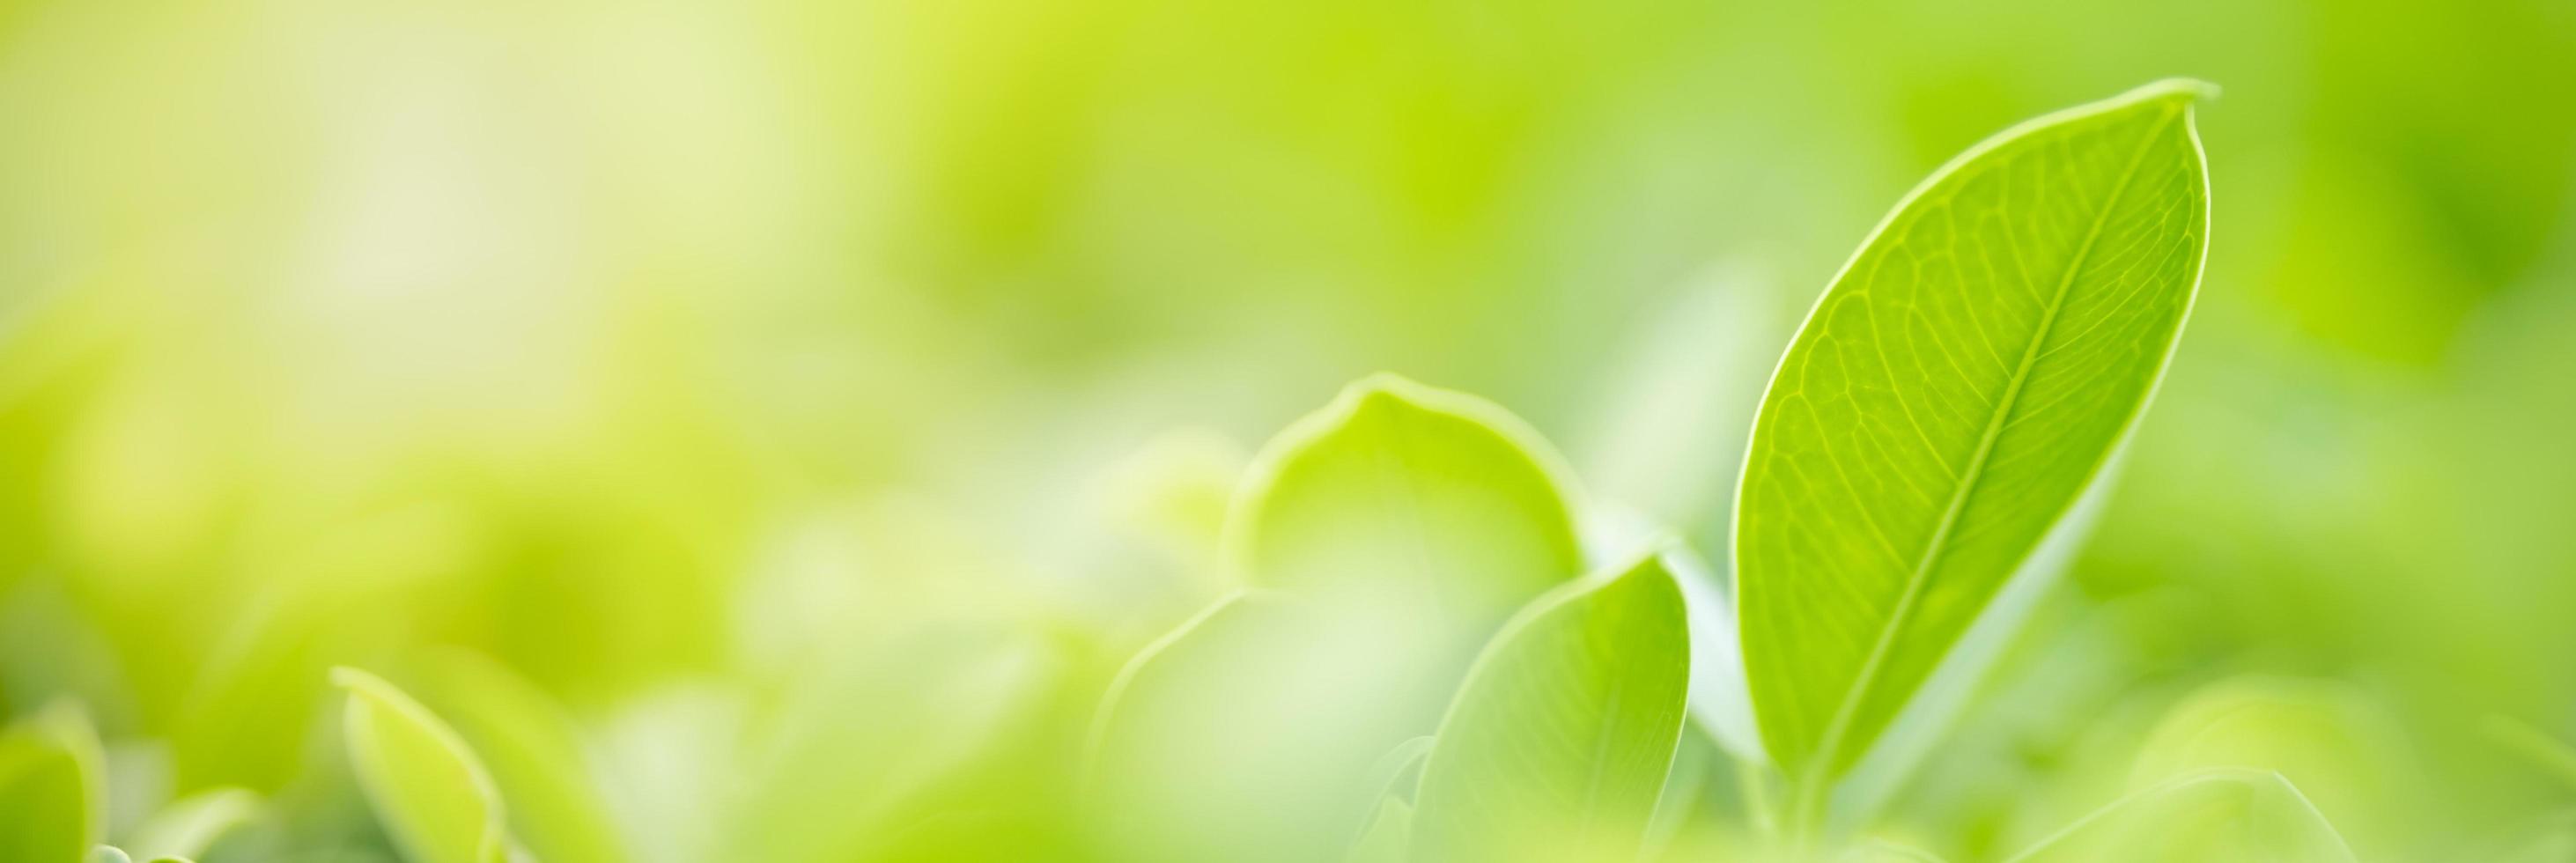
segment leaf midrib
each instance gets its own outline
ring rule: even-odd
[[[1863,697],[1881,671],[1898,634],[1906,629],[1932,569],[1948,548],[1948,539],[1983,476],[1985,465],[2010,416],[2076,279],[2087,264],[2101,234],[2159,136],[2178,112],[2166,111],[2145,134],[2093,220],[2067,267],[2003,393],[1977,446],[1961,474],[1953,494],[1906,583],[1895,610],[1881,630],[1861,670],[1845,692],[1816,750],[1811,754],[1801,782],[1803,795],[1818,794],[1823,777],[1832,772]]]

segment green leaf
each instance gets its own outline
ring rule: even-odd
[[[1424,771],[1413,827],[1414,859],[1433,863],[1507,861],[1631,861],[1639,855],[1685,721],[1690,658],[1685,610],[1678,586],[1658,559],[1651,556],[1609,577],[1572,584],[1539,601],[1503,629],[1479,659],[1442,726]]]
[[[76,863],[87,858],[103,833],[106,816],[103,759],[100,743],[86,716],[77,707],[62,702],[0,733],[0,863]]]
[[[1412,806],[1400,798],[1390,796],[1383,799],[1375,815],[1346,859],[1347,863],[1406,863],[1414,811]]]
[[[2206,85],[2166,82],[2017,126],[1959,156],[1906,197],[1834,280],[1783,358],[1756,420],[1737,511],[1736,560],[1747,671],[1764,745],[1810,803],[1863,755],[2014,575],[2097,480],[2129,434],[2162,374],[2198,285],[2206,238],[2207,192],[2190,109]]]
[[[2193,773],[2150,787],[2105,807],[2012,859],[2007,863],[2050,863],[2056,861],[2107,863],[2190,860],[2205,863],[2352,863],[2354,856],[2334,829],[2290,782],[2275,772],[2225,768]]]
[[[1351,385],[1326,409],[1299,421],[1264,448],[1229,514],[1225,545],[1238,577],[1256,588],[1217,605],[1136,656],[1106,699],[1094,734],[1090,773],[1099,809],[1093,822],[1120,860],[1310,861],[1343,855],[1379,802],[1380,759],[1407,740],[1432,733],[1477,652],[1514,609],[1581,573],[1580,555],[1554,458],[1528,429],[1490,403],[1384,375]]]
[[[1228,524],[1229,558],[1247,584],[1350,608],[1431,615],[1411,619],[1475,633],[1476,642],[1533,597],[1581,572],[1581,557],[1555,457],[1521,421],[1487,401],[1383,374],[1350,385],[1328,408],[1299,420],[1272,442],[1254,464]]]
[[[227,788],[201,792],[168,805],[138,828],[128,846],[147,859],[171,857],[185,858],[203,854],[213,843],[231,831],[247,824],[259,813],[262,805],[259,795],[243,789]]]
[[[2576,746],[2554,737],[2519,720],[2503,716],[2490,716],[2481,726],[2490,739],[2526,758],[2535,766],[2572,786],[2576,786]]]
[[[2409,758],[2414,742],[2393,716],[2361,690],[2341,682],[2248,675],[2220,680],[2195,691],[2172,705],[2140,746],[2132,772],[2132,788],[2204,768],[2241,768],[2279,773],[2333,822],[2344,826],[2344,837],[2358,853],[2373,859],[2402,856],[2411,822],[2421,816],[2421,766]]]
[[[422,662],[414,692],[447,721],[488,768],[502,798],[510,802],[510,830],[541,860],[551,863],[618,863],[628,858],[598,790],[580,734],[557,705],[543,692],[492,661],[464,652],[441,652]]]
[[[508,859],[509,845],[503,803],[488,772],[459,736],[430,711],[383,679],[345,666],[332,671],[332,681],[349,693],[343,727],[352,767],[378,815],[410,863],[499,863]]]

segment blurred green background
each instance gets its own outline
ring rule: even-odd
[[[2469,860],[2576,804],[2576,790],[2488,731],[2497,717],[2576,739],[2576,3],[2191,0],[2170,3],[1206,2],[156,2],[0,0],[0,714],[78,698],[110,741],[120,824],[171,795],[236,784],[273,796],[275,815],[214,860],[386,854],[331,740],[329,666],[403,667],[433,646],[490,656],[570,708],[640,860],[722,860],[744,824],[834,821],[833,835],[782,842],[766,860],[1053,859],[1073,855],[1072,754],[1103,686],[1130,653],[1219,594],[1214,529],[1245,453],[1347,380],[1381,368],[1495,398],[1564,448],[1594,499],[1677,527],[1722,552],[1734,472],[1761,384],[1807,305],[1885,209],[1940,161],[2019,119],[2179,74],[2227,88],[2200,116],[2214,184],[2214,245],[2196,317],[2091,546],[1950,745],[1899,796],[1889,833],[1968,860],[1994,856],[2103,802],[2151,763],[2246,763],[2287,772],[2371,859]]]

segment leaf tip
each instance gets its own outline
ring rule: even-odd
[[[2166,100],[2179,100],[2190,102],[2215,101],[2221,97],[2222,89],[2218,84],[2199,79],[2186,77],[2169,77],[2146,84],[2132,91],[2126,98],[2141,101]]]

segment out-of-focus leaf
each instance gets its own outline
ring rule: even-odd
[[[2534,766],[2576,787],[2576,746],[2549,735],[2521,721],[2501,716],[2492,716],[2483,725],[2490,738],[2530,760]]]
[[[1412,620],[1412,625],[1441,625],[1485,634],[1534,596],[1580,572],[1581,559],[1556,456],[1518,419],[1485,400],[1421,385],[1393,375],[1378,375],[1351,385],[1329,407],[1298,421],[1265,447],[1228,519],[1229,556],[1246,583],[1338,605],[1433,615]]]
[[[977,625],[904,634],[855,653],[854,660],[824,667],[797,684],[768,720],[750,731],[757,744],[738,769],[746,792],[726,802],[720,856],[752,860],[865,860],[940,814],[906,808],[1009,736],[1021,732],[1058,672],[1050,642]]]
[[[0,733],[0,861],[7,863],[72,863],[83,860],[104,833],[105,798],[101,746],[85,715],[77,707],[61,702]]]
[[[616,863],[628,859],[600,794],[579,732],[545,693],[496,663],[467,652],[441,652],[424,661],[413,692],[454,729],[488,769],[499,793],[509,804],[510,830],[541,860],[551,863]]]
[[[2382,707],[2354,688],[2330,681],[2248,676],[2219,681],[2192,693],[2168,710],[2142,744],[2132,771],[2132,789],[2204,768],[2242,768],[2279,773],[2335,825],[2359,854],[2372,859],[2399,855],[2410,843],[2404,840],[2423,782],[2412,764],[2410,742]]]
[[[1507,625],[1473,668],[1441,728],[1424,773],[1413,830],[1412,854],[1419,861],[1628,861],[1639,854],[1686,717],[1690,654],[1683,597],[1660,560],[1650,557],[1603,579],[1565,586]]]
[[[1934,174],[1899,204],[1833,282],[1783,359],[1756,421],[1737,513],[1736,561],[1747,669],[1761,731],[1775,763],[1797,778],[1805,818],[1833,779],[1858,761],[2115,456],[2160,378],[2196,291],[2205,247],[2208,197],[2190,109],[2207,85],[2164,81],[2116,98],[2033,120],[1980,144]]]
[[[2011,859],[2010,863],[2102,863],[2188,861],[2200,863],[2352,863],[2354,856],[2335,829],[2286,778],[2271,772],[2222,768],[2183,775],[2116,801]]]
[[[506,810],[488,772],[459,736],[435,715],[403,692],[372,674],[346,667],[333,670],[332,681],[349,693],[343,724],[351,765],[378,816],[410,863],[499,863],[509,858]]]
[[[1365,829],[1347,857],[1347,863],[1409,863],[1408,851],[1412,834],[1414,807],[1403,800],[1391,796],[1383,799],[1374,817]]]
[[[1227,521],[1227,557],[1253,592],[1222,603],[1136,657],[1104,703],[1091,757],[1099,827],[1121,860],[1308,861],[1342,855],[1377,803],[1370,767],[1407,739],[1431,733],[1476,652],[1515,608],[1581,572],[1581,559],[1555,459],[1525,426],[1488,402],[1383,375],[1350,386],[1328,407],[1293,424],[1258,457]]]
[[[224,835],[248,823],[259,814],[262,804],[260,796],[244,789],[230,788],[205,791],[172,803],[146,821],[125,844],[135,852],[149,858],[198,856]]]

